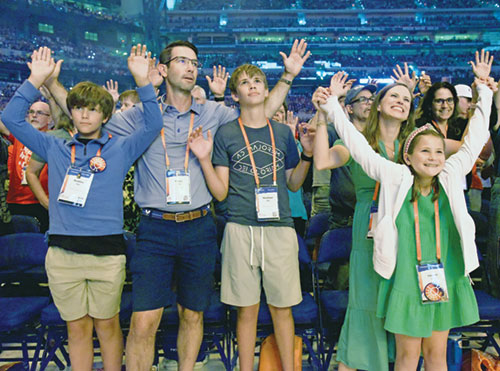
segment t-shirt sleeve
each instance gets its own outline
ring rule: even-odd
[[[225,132],[226,130],[221,129],[217,131],[214,140],[214,146],[213,153],[212,162],[214,166],[222,166],[229,167],[230,161],[228,153],[226,149],[226,145],[225,144],[228,138],[226,137]]]
[[[295,168],[298,165],[299,161],[299,154],[295,140],[291,131],[292,130],[287,130],[288,134],[287,141],[287,149],[285,159],[285,168],[286,170]]]
[[[239,117],[239,110],[235,108],[232,108],[221,105],[217,103],[218,107],[216,107],[216,114],[218,117],[218,121],[221,125],[224,124],[228,123],[235,120]]]

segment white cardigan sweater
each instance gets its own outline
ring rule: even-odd
[[[368,176],[380,182],[380,191],[377,220],[374,226],[374,246],[373,261],[375,271],[384,278],[389,279],[395,271],[398,245],[398,231],[396,225],[396,220],[405,198],[413,184],[413,176],[407,166],[402,164],[397,164],[384,158],[375,152],[361,133],[351,124],[338,102],[337,97],[330,97],[322,107],[328,114],[329,121],[333,122],[337,132],[344,142],[354,160],[359,163]],[[473,116],[470,120],[469,129],[464,142],[459,151],[447,159],[444,168],[438,176],[441,184],[448,198],[456,227],[460,236],[465,268],[464,276],[468,274],[479,266],[475,242],[475,225],[467,210],[463,190],[463,178],[472,168],[484,145],[489,137],[488,127],[493,93],[486,85],[481,84],[477,87],[479,99]]]

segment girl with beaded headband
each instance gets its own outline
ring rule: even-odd
[[[336,98],[341,94],[347,77],[343,71],[333,76],[328,94],[328,100],[321,100],[321,106],[341,137],[353,158],[370,177],[380,182],[380,189],[377,218],[373,231],[373,262],[375,271],[382,277],[377,298],[377,316],[384,320],[384,328],[396,336],[396,371],[416,369],[421,351],[424,356],[426,370],[446,370],[446,346],[449,329],[473,323],[479,320],[478,308],[468,275],[479,265],[474,238],[474,222],[467,212],[462,186],[462,179],[471,169],[489,135],[488,129],[493,91],[497,91],[497,85],[489,76],[488,64],[481,61],[473,65],[479,99],[462,147],[446,161],[443,137],[430,125],[415,130],[406,139],[401,157],[404,164],[397,164],[384,158],[374,151],[364,136],[351,126]]]

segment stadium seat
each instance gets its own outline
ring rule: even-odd
[[[38,336],[37,330],[38,320],[42,311],[49,303],[49,296],[40,296],[40,290],[31,282],[24,277],[24,271],[26,267],[44,266],[45,257],[48,247],[40,233],[20,233],[0,237],[0,283],[2,287],[2,297],[0,297],[0,350],[20,350],[23,356],[19,358],[4,358],[0,357],[0,361],[22,361],[27,370],[31,366],[28,351],[33,348],[29,345],[35,343]],[[31,368],[36,367],[36,362],[32,362]],[[15,289],[10,288],[11,283]]]

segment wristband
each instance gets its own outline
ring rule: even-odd
[[[318,121],[316,124],[317,127],[323,126],[327,126],[327,122],[325,121]]]
[[[310,157],[306,155],[302,152],[301,155],[301,159],[304,161],[308,162],[312,162],[313,160],[313,156],[310,156]]]
[[[214,101],[217,102],[221,102],[225,101],[225,97],[224,96],[220,97],[215,97],[214,95]]]
[[[282,82],[290,86],[292,85],[292,81],[284,78],[279,78],[281,79],[277,82]]]

